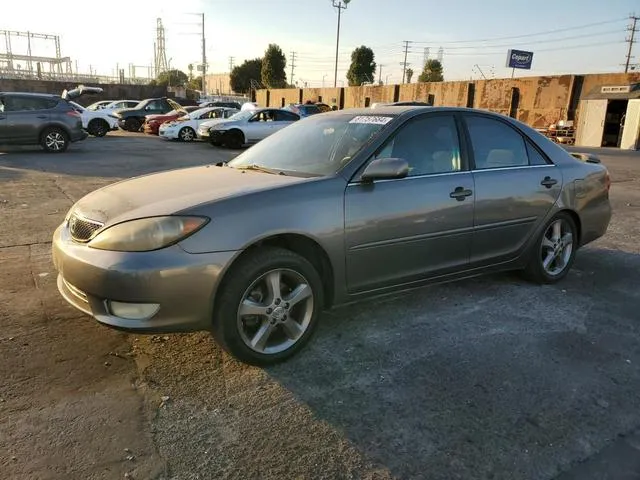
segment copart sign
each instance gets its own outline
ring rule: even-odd
[[[533,56],[533,52],[510,49],[507,56],[507,67],[511,68],[526,69],[531,69],[532,62]]]

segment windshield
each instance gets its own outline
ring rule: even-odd
[[[243,120],[247,120],[253,116],[256,112],[255,110],[246,110],[237,113],[229,117],[228,120],[233,121]]]
[[[394,117],[390,115],[381,116],[365,115],[321,115],[310,117],[302,121],[296,122],[272,135],[249,149],[227,164],[235,168],[244,168],[254,165],[285,173],[322,176],[336,173],[371,139]]]
[[[104,101],[100,101],[92,104],[87,107],[87,110],[91,110],[94,111],[108,104],[109,102]]]
[[[208,107],[204,107],[206,108],[201,108],[191,111],[187,116],[191,119],[197,119],[197,118],[210,110],[212,110]]]

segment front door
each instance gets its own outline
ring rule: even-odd
[[[588,147],[601,147],[603,138],[604,128],[608,103],[607,99],[601,99],[597,100],[584,100],[580,102],[579,123],[577,131],[576,145]]]
[[[265,138],[270,134],[271,128],[270,124],[273,122],[273,114],[268,110],[263,110],[258,112],[249,120],[245,129],[246,137],[246,141],[249,143],[253,143]]]
[[[622,135],[622,139],[619,148],[633,150],[637,148],[637,145],[640,138],[640,99],[633,99],[628,101],[627,109],[625,114]]]
[[[348,290],[352,293],[420,280],[426,277],[465,268],[469,261],[470,247],[473,224],[474,190],[472,174],[468,171],[460,152],[457,122],[452,114],[428,113],[407,122],[372,158],[396,157],[408,160],[410,167],[409,177],[401,179],[376,181],[372,184],[359,183],[357,176],[347,187],[345,193],[345,241]]]
[[[559,196],[563,181],[560,169],[551,163],[534,145],[512,126],[505,121],[479,114],[465,114],[464,118],[470,138],[474,163],[473,173],[475,188],[474,234],[471,250],[471,262],[473,266],[509,260],[518,254],[537,226],[541,223]]]

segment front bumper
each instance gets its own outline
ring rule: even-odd
[[[177,139],[179,130],[177,129],[172,129],[166,130],[160,129],[158,133],[159,136],[163,138],[170,139]]]
[[[149,123],[145,122],[143,125],[143,130],[145,134],[151,134],[158,135],[159,128],[159,124],[155,123]]]
[[[201,254],[189,254],[178,245],[151,252],[117,252],[97,250],[71,240],[67,227],[63,224],[55,231],[52,244],[53,261],[58,274],[58,289],[65,300],[78,309],[92,316],[101,323],[117,329],[149,333],[158,332],[181,332],[205,330],[211,326],[215,293],[222,275],[234,257],[236,252],[224,252]],[[148,319],[142,320],[125,319],[112,314],[108,306],[108,300],[129,303],[153,303],[161,305],[158,311]]]
[[[209,140],[209,130],[208,128],[206,129],[198,129],[198,131],[196,133],[198,138],[202,140]]]

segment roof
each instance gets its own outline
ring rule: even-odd
[[[581,98],[581,100],[598,99],[635,99],[640,98],[640,83],[633,83],[635,84],[623,85],[600,85],[592,89],[588,94]]]

